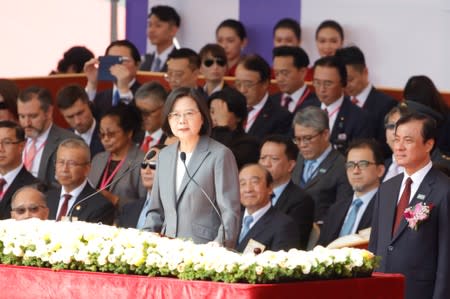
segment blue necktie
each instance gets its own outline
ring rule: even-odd
[[[118,105],[120,101],[120,94],[118,90],[116,90],[113,94],[112,105],[113,107]]]
[[[148,194],[145,202],[139,217],[136,227],[137,229],[141,229],[144,227],[149,209],[150,205],[150,197]]]
[[[342,236],[349,235],[351,232],[354,225],[355,225],[356,219],[359,209],[363,203],[361,199],[357,198],[352,202],[348,216],[343,225],[339,235],[340,237]]]
[[[254,220],[252,215],[246,215],[243,220],[243,224],[240,236],[239,237],[239,242],[240,244],[248,232],[250,228],[250,226],[253,221]]]
[[[306,183],[312,178],[315,168],[316,161],[314,160],[306,160],[303,172],[303,181]]]
[[[161,59],[158,57],[156,57],[152,65],[152,66],[151,70],[155,72],[159,72],[161,68]]]

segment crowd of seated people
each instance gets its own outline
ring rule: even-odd
[[[378,196],[378,189],[385,195],[400,178],[413,177],[428,164],[439,171],[435,182],[446,182],[440,175],[449,169],[449,109],[431,79],[425,76],[411,76],[404,89],[404,100],[400,103],[375,88],[369,79],[369,71],[362,50],[356,46],[344,47],[344,30],[336,21],[326,20],[319,25],[315,36],[320,58],[313,63],[301,46],[301,30],[297,21],[290,19],[281,19],[273,29],[274,44],[272,65],[256,53],[242,55],[247,39],[245,27],[238,20],[226,19],[216,28],[216,43],[206,44],[198,53],[188,48],[177,48],[172,42],[180,26],[180,17],[172,7],[156,6],[149,13],[148,36],[156,51],[145,56],[143,63],[136,47],[127,40],[111,42],[104,54],[122,56],[124,61],[108,69],[115,79],[110,89],[98,90],[99,59],[91,58],[83,65],[88,84],[62,86],[56,97],[56,105],[69,125],[67,130],[53,123],[53,97],[45,88],[33,86],[20,91],[12,81],[1,79],[0,84],[0,214],[2,219],[35,217],[60,221],[70,216],[82,220],[155,231],[173,237],[189,238],[199,243],[214,241],[239,251],[247,251],[247,247],[274,250],[294,248],[306,249],[313,224],[322,230],[318,243],[325,246],[337,238],[371,226],[373,219],[381,219],[377,212],[386,199]],[[171,90],[166,90],[159,82],[137,82],[137,69],[164,73]],[[421,123],[423,132],[420,138],[404,128],[397,134],[398,121],[407,129]],[[378,222],[375,249],[384,254],[379,244],[385,228]],[[269,87],[272,75],[280,91],[270,95]],[[410,149],[422,137],[423,149]],[[236,77],[231,85],[224,82],[225,75]],[[197,85],[199,75],[204,76],[204,86]],[[425,193],[416,182],[412,190]],[[45,185],[43,193],[31,186]],[[401,198],[399,190],[395,189],[393,199]],[[448,202],[448,187],[442,186]],[[419,179],[428,178],[426,171]],[[426,128],[434,130],[433,134],[426,132]]]

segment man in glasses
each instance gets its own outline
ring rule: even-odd
[[[349,145],[346,164],[347,177],[353,189],[353,196],[338,200],[330,207],[321,230],[318,244],[326,246],[334,240],[340,237],[351,234],[356,233],[360,230],[370,227],[371,223],[374,203],[374,198],[385,170],[383,163],[383,156],[382,151],[379,145],[376,141],[368,139],[368,140],[360,139],[362,140],[356,140]]]
[[[204,76],[205,80],[205,85],[201,88],[199,88],[206,97],[208,97],[215,92],[222,90],[223,88],[227,86],[224,81],[224,77],[227,71],[227,59],[225,51],[223,47],[217,44],[207,44],[200,50],[199,54],[201,61],[200,73]]]
[[[112,224],[114,219],[114,207],[111,202],[100,194],[100,193],[93,195],[96,191],[90,184],[87,179],[91,166],[90,152],[89,148],[84,141],[76,139],[66,139],[58,147],[56,158],[56,178],[61,187],[57,189],[53,189],[46,193],[50,212],[49,219],[62,220],[66,217],[74,216],[78,220],[95,223],[100,222],[104,224]]]
[[[345,158],[336,150],[332,148],[329,139],[330,134],[327,114],[318,107],[310,106],[301,110],[295,115],[293,123],[295,137],[294,141],[299,149],[299,153],[292,177],[293,182],[297,184],[313,197],[315,204],[315,210],[314,221],[319,224],[322,224],[329,208],[334,202],[341,199],[348,198],[353,193],[346,176],[345,167]]]
[[[136,134],[136,140],[143,152],[147,153],[149,149],[155,145],[164,143],[167,137],[163,132],[161,128],[163,120],[162,115],[163,108],[167,97],[167,92],[161,84],[155,81],[143,84],[137,91],[135,97],[136,105],[141,113],[143,121],[143,130]]]
[[[28,172],[22,163],[22,155],[25,145],[25,133],[23,128],[14,122],[10,121],[0,121],[0,219],[5,219],[10,218],[11,204],[11,199],[17,190],[24,186],[39,183],[39,180],[35,178],[32,174]]]
[[[157,166],[156,161],[160,150],[166,146],[163,144],[158,144],[154,146],[149,150],[156,152],[152,158],[148,160],[144,160],[141,164],[140,174],[143,186],[147,189],[147,195],[145,199],[137,201],[132,202],[124,205],[118,219],[118,226],[127,228],[129,227],[141,229],[143,228],[146,220],[150,205],[150,199],[151,192],[153,185],[153,181]]]
[[[11,210],[10,214],[12,219],[19,220],[23,220],[31,218],[38,218],[41,220],[47,220],[49,215],[49,210],[47,206],[45,195],[37,189],[29,186],[25,186],[16,191],[13,196],[11,204]]]
[[[166,81],[168,82],[171,89],[172,90],[179,87],[186,87],[197,88],[197,80],[200,70],[200,60],[199,56],[196,52],[191,49],[187,48],[182,48],[173,51],[169,56],[167,64],[168,66],[165,76]]]
[[[266,61],[260,56],[256,54],[251,54],[241,59],[236,69],[236,73],[235,88],[246,97],[248,116],[244,128],[249,135],[262,139],[267,135],[274,134],[289,135],[292,116],[286,109],[282,108],[278,102],[269,96],[269,88],[271,72],[270,67]]]
[[[98,136],[99,132],[99,125],[93,115],[90,102],[88,96],[83,88],[78,85],[70,85],[61,89],[56,95],[57,106],[74,133],[82,138],[89,146],[91,154],[91,157],[100,152],[104,151],[104,148]]]

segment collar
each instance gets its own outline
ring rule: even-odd
[[[90,141],[96,126],[96,122],[95,118],[93,118],[93,122],[91,126],[85,133],[81,133],[75,130],[74,131],[75,134],[81,137],[86,141],[86,140]],[[91,143],[85,142],[89,145]]]
[[[62,198],[64,194],[68,194],[72,195],[71,201],[73,199],[77,199],[86,185],[87,183],[87,179],[85,179],[85,180],[81,185],[77,187],[73,190],[70,192],[66,192],[65,187],[63,186],[61,187],[61,191],[60,198]]]
[[[378,191],[378,187],[375,188],[367,192],[366,193],[359,196],[356,196],[355,192],[353,196],[353,201],[357,198],[361,199],[362,200],[364,205],[368,204],[373,197],[376,193]]]
[[[1,176],[4,180],[5,178],[6,183],[8,186],[11,185],[14,180],[22,168],[23,166],[22,162],[19,166],[11,170],[5,174],[6,175]]]
[[[406,182],[407,178],[410,177],[412,179],[413,183],[413,185],[416,185],[416,183],[421,183],[426,175],[432,167],[432,161],[430,160],[424,167],[420,169],[410,176],[408,176],[408,175],[404,169],[404,175],[402,183],[402,187]]]
[[[258,111],[261,110],[266,103],[268,99],[269,95],[268,92],[266,92],[261,101],[257,104],[253,106],[253,110],[252,109],[251,113],[254,112],[253,113]]]
[[[332,151],[332,147],[330,143],[329,145],[326,149],[316,160],[317,164],[315,165],[321,165],[321,164],[330,153]]]
[[[328,106],[323,103],[321,104],[321,108],[322,110],[326,108],[328,112],[329,113],[330,113],[339,108],[342,104],[344,100],[344,95],[341,96],[341,97],[336,100],[336,101],[329,105]]]
[[[292,99],[296,106],[297,104],[304,92],[307,87],[307,85],[306,84],[302,84],[304,85],[297,90],[291,94],[283,93],[284,97],[288,96],[292,98]]]
[[[49,133],[53,125],[53,123],[51,123],[51,124],[47,129],[47,130],[43,132],[43,133],[36,138],[36,148],[39,148],[48,138]],[[32,138],[28,137],[27,140],[27,145],[32,143]]]
[[[274,196],[272,200],[272,206],[275,206],[278,201],[279,197],[286,187],[288,185],[289,181],[287,181],[287,182],[278,186],[274,188],[273,187],[273,192]]]
[[[369,83],[359,94],[355,96],[358,100],[359,101],[357,106],[362,107],[363,107],[365,103],[372,88],[372,85]]]
[[[270,199],[269,202],[264,206],[259,209],[252,214],[251,214],[253,217],[253,221],[251,225],[251,228],[272,206]],[[244,216],[250,215],[247,209],[245,209]]]
[[[150,136],[151,136],[153,140],[158,140],[158,142],[161,138],[163,134],[162,128],[160,128],[155,131],[151,133],[147,131],[145,131],[145,137]]]
[[[173,50],[175,46],[172,43],[172,45],[164,50],[160,53],[156,53],[158,52],[155,50],[154,55],[154,59],[159,58],[161,61],[161,63],[165,63],[167,60],[169,55]]]
[[[221,83],[220,83],[211,91],[210,95],[211,95],[216,92],[221,91],[223,89],[224,85],[225,82],[222,79]],[[204,94],[208,94],[207,89],[207,84],[205,83],[204,87],[203,85],[203,91],[206,93]]]

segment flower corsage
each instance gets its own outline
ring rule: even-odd
[[[404,212],[404,216],[408,223],[408,226],[412,229],[417,231],[418,230],[418,226],[428,218],[433,207],[433,205],[422,202],[418,203],[414,206],[408,207]]]

